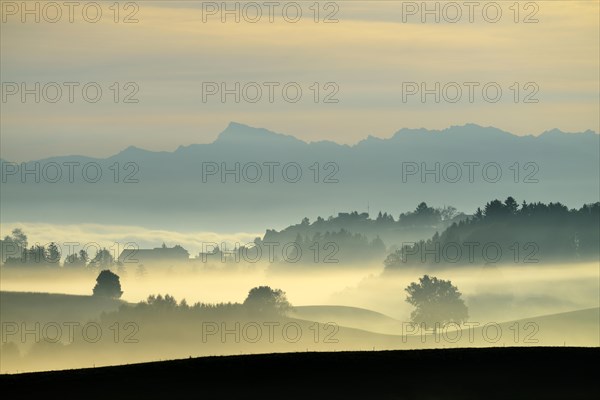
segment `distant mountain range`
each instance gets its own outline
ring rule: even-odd
[[[519,136],[494,128],[475,125],[453,126],[444,130],[402,129],[387,140],[370,136],[354,145],[343,145],[328,141],[308,143],[291,136],[232,122],[213,143],[182,146],[172,152],[154,152],[131,146],[113,156],[103,159],[80,156],[64,156],[32,161],[22,165],[2,160],[1,222],[16,221],[58,223],[107,223],[184,230],[239,231],[262,231],[266,228],[282,228],[292,221],[351,210],[369,211],[374,216],[379,210],[391,212],[395,217],[424,201],[433,207],[452,205],[469,214],[491,198],[504,199],[511,195],[518,201],[559,201],[572,208],[600,200],[600,137],[596,132],[565,133],[555,129],[536,136]],[[33,171],[22,177],[23,169]]]

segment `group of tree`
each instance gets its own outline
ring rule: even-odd
[[[416,237],[426,237],[448,226],[453,222],[467,218],[464,214],[458,213],[454,207],[433,208],[422,202],[412,211],[400,214],[396,220],[392,214],[380,211],[373,219],[368,213],[355,211],[346,213],[339,213],[326,219],[319,217],[312,222],[307,218],[303,218],[301,222],[287,227],[279,231],[268,228],[262,238],[258,237],[254,240],[254,244],[260,246],[266,243],[276,243],[280,246],[295,244],[283,261],[280,253],[279,258],[273,267],[299,265],[330,264],[351,265],[382,261],[388,252],[388,248]],[[294,258],[301,250],[300,261]]]
[[[146,300],[134,305],[123,305],[119,311],[125,317],[139,317],[145,315],[155,316],[168,315],[182,315],[182,319],[187,319],[190,313],[200,317],[216,317],[220,318],[235,317],[266,318],[285,317],[293,308],[284,291],[266,286],[258,286],[251,289],[243,303],[220,303],[214,304],[198,302],[190,306],[184,298],[180,303],[171,295],[150,295]],[[417,282],[413,282],[404,289],[408,296],[404,300],[416,308],[411,312],[411,321],[425,329],[437,329],[449,323],[462,324],[468,320],[468,309],[461,297],[461,292],[450,281],[424,275]],[[97,278],[97,283],[93,290],[93,295],[112,298],[120,298],[123,292],[117,275],[108,270],[103,270]]]
[[[281,239],[280,235],[273,233],[267,233],[263,239],[256,238],[253,245],[260,247],[262,254],[267,254],[269,245],[278,244],[274,252],[275,256],[274,265],[287,267],[298,265],[305,267],[309,265],[333,266],[337,264],[346,266],[358,263],[363,263],[375,258],[382,260],[386,253],[386,247],[382,239],[377,236],[371,240],[366,236],[358,233],[353,233],[344,229],[338,231],[309,234],[304,235],[297,233],[294,239],[287,242]]]
[[[14,228],[11,235],[4,236],[4,239],[0,239],[0,262],[4,263],[8,258],[16,255],[20,255],[24,249],[27,249],[28,241],[27,235],[19,228]]]
[[[34,267],[57,268],[61,268],[61,260],[63,256],[57,243],[51,242],[47,245],[36,244],[28,247],[27,236],[20,228],[15,228],[10,236],[6,236],[2,241],[2,260],[5,267]],[[85,249],[81,249],[79,252],[66,255],[62,263],[62,267],[72,269],[83,268],[87,267],[96,269],[103,268],[109,268],[119,264],[108,249],[103,248],[96,250],[94,257],[90,257]]]
[[[454,265],[502,263],[516,263],[525,264],[586,261],[597,260],[599,256],[600,228],[600,202],[584,205],[578,209],[569,209],[561,203],[528,203],[524,201],[520,205],[513,197],[509,197],[503,202],[497,199],[487,203],[483,209],[478,208],[473,216],[451,225],[440,234],[436,232],[430,239],[417,242],[404,244],[401,248],[390,254],[385,261],[386,268],[391,269],[413,264],[438,265]]]
[[[243,303],[210,303],[198,302],[191,305],[184,299],[179,302],[172,295],[150,295],[146,300],[133,305],[123,305],[119,312],[128,317],[132,317],[147,315],[152,316],[169,314],[174,315],[183,314],[182,318],[186,318],[190,315],[195,315],[200,317],[221,318],[233,317],[252,318],[271,318],[284,317],[292,310],[292,306],[288,300],[285,292],[280,289],[274,289],[268,286],[258,286],[250,289]],[[97,286],[103,286],[105,290],[94,289],[94,294],[103,295],[113,293],[107,297],[118,297],[116,293],[121,293],[120,285],[116,285],[119,279],[107,274],[102,280],[102,285],[99,277]]]
[[[397,220],[390,214],[380,211],[374,219],[370,217],[369,213],[355,211],[347,213],[340,213],[336,216],[331,216],[326,219],[319,216],[312,224],[306,216],[299,224],[292,225],[280,231],[268,230],[262,240],[274,239],[291,241],[298,235],[310,237],[318,233],[322,234],[344,230],[367,235],[391,229],[418,227],[437,227],[444,223],[467,217],[462,213],[458,213],[455,207],[449,206],[438,208],[429,207],[425,202],[421,202],[415,210],[400,214]]]
[[[435,208],[427,206],[426,202],[421,202],[414,211],[400,214],[398,221],[398,224],[405,226],[438,226],[443,221],[450,221],[459,215],[455,207],[451,206],[446,206],[442,208]],[[460,215],[464,217],[464,214]]]

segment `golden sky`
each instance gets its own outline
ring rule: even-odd
[[[297,1],[303,16],[297,23],[288,22],[281,11],[289,2],[281,2],[269,23],[268,8],[258,1],[263,16],[256,23],[250,21],[257,15],[247,2],[240,2],[239,24],[231,14],[221,21],[220,2],[174,1],[170,2],[136,1],[134,7],[120,1],[119,16],[114,15],[113,1],[99,1],[102,17],[94,24],[83,19],[83,4],[74,10],[72,23],[65,7],[57,23],[46,22],[56,16],[53,9],[40,10],[40,23],[34,21],[35,15],[23,15],[20,2],[2,1],[1,48],[2,97],[2,159],[18,161],[68,154],[109,156],[131,145],[153,150],[173,150],[180,145],[210,142],[232,121],[290,134],[307,141],[328,140],[353,144],[370,134],[386,138],[402,127],[437,129],[468,123],[493,126],[521,135],[536,134],[555,128],[570,132],[599,129],[599,1],[554,1],[520,2],[516,16],[513,1],[479,2],[469,23],[469,9],[456,2],[439,2],[440,23],[430,14],[421,22],[421,2],[385,1],[354,1],[318,2],[319,16],[315,16],[314,1]],[[223,83],[230,88],[256,82],[264,92],[255,104],[228,94],[225,104],[218,93],[203,100],[203,82]],[[10,83],[31,87],[55,82],[62,86],[62,95],[56,103],[47,102],[40,88],[41,101],[35,104],[34,95],[8,94]],[[419,93],[402,99],[407,81],[433,89],[439,81],[441,101],[436,104],[433,93],[422,101]],[[102,88],[102,96],[96,104],[85,101],[80,87],[94,81]],[[297,103],[286,102],[281,88],[292,81],[303,90]],[[492,103],[483,98],[482,86],[492,83],[503,91],[499,101]],[[134,89],[123,87],[128,82],[135,83],[137,103],[123,103],[124,97]],[[455,104],[443,99],[444,84],[448,98],[455,98],[455,84],[463,91]],[[78,82],[72,104],[64,82]],[[271,103],[264,82],[278,82]],[[477,83],[470,103],[466,82]],[[456,9],[448,3],[460,5],[461,18],[452,24]],[[497,22],[489,22],[498,6],[502,13]],[[114,103],[114,82],[119,86],[118,102]],[[322,102],[329,93],[338,103]],[[296,8],[291,7],[286,17],[293,20]],[[123,23],[130,13],[137,23]],[[318,102],[314,102],[315,88],[319,87]],[[528,94],[536,103],[523,102]],[[338,22],[323,22],[327,15]],[[250,85],[247,97],[255,96]],[[52,86],[46,94],[54,97]],[[227,3],[233,10],[236,2]]]

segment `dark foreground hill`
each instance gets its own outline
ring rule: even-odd
[[[67,397],[90,398],[267,398],[304,399],[308,398],[433,399],[580,399],[593,398],[599,387],[594,368],[600,354],[600,348],[538,347],[520,348],[501,348],[391,351],[285,353],[197,358],[120,366],[0,376],[0,386],[6,398],[32,398],[54,394]]]

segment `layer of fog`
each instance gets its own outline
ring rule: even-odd
[[[250,288],[264,284],[284,290],[291,305],[340,305],[364,308],[388,315],[396,320],[370,313],[333,307],[312,308],[289,315],[295,319],[284,318],[266,319],[271,324],[276,323],[274,341],[270,341],[266,322],[241,313],[232,315],[225,312],[210,313],[176,310],[146,314],[138,310],[116,312],[118,305],[105,305],[93,298],[56,296],[45,301],[35,300],[33,295],[11,296],[4,296],[2,303],[3,342],[2,347],[2,372],[27,371],[98,366],[212,355],[284,352],[498,346],[565,345],[598,346],[598,309],[542,318],[538,316],[598,307],[600,289],[598,264],[589,263],[572,265],[540,265],[444,269],[435,271],[404,270],[393,274],[383,272],[380,266],[361,268],[340,266],[324,273],[305,269],[287,273],[274,273],[257,265],[240,266],[232,270],[192,268],[187,264],[160,271],[149,266],[144,277],[136,273],[136,268],[120,269],[123,300],[133,303],[146,299],[150,294],[170,294],[179,301],[185,298],[189,304],[196,303],[243,302]],[[440,341],[429,333],[425,338],[406,327],[412,307],[405,302],[405,287],[425,273],[451,281],[463,294],[475,330],[463,330],[459,341],[455,341],[456,333],[443,333]],[[91,295],[98,271],[29,271],[25,275],[3,270],[0,279],[0,290],[5,291],[61,293]],[[89,340],[79,331],[68,341],[65,320],[71,324],[80,320],[77,330],[95,320],[102,325],[100,342]],[[56,335],[57,326],[62,327],[61,341],[57,343],[43,338],[44,334]],[[498,329],[499,337],[495,337],[496,328],[485,330],[484,325],[493,322]],[[39,342],[34,342],[35,322],[40,322],[38,329]],[[260,340],[247,339],[262,329]],[[206,323],[216,330],[207,336]],[[136,342],[124,341],[133,332]],[[299,332],[299,340],[288,339]],[[525,319],[516,326],[513,320]],[[108,314],[100,315],[102,306]],[[95,327],[87,335],[95,335]],[[115,331],[121,336],[114,340]]]
[[[164,271],[148,266],[143,276],[132,266],[118,272],[123,292],[122,300],[134,303],[144,300],[151,294],[170,294],[179,301],[185,298],[188,304],[199,303],[243,302],[252,287],[266,285],[284,290],[291,305],[340,305],[364,308],[382,313],[401,321],[409,321],[412,308],[406,301],[405,287],[426,273],[452,282],[460,290],[469,309],[470,320],[500,322],[599,306],[600,272],[596,262],[572,265],[549,265],[465,267],[435,270],[415,270],[407,269],[391,274],[383,273],[383,268],[377,265],[362,268],[338,266],[325,272],[298,266],[288,273],[276,273],[257,265],[247,265],[227,270],[220,268],[207,270],[200,267],[174,266]],[[43,292],[90,295],[98,272],[56,275],[32,271],[25,276],[18,276],[4,270],[0,284],[1,291]]]

